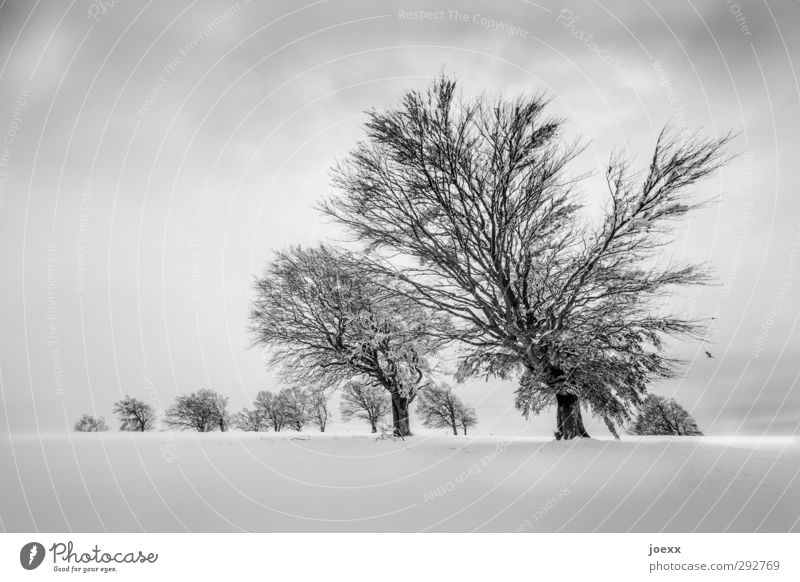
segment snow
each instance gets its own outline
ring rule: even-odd
[[[6,531],[517,531],[637,531],[641,532],[800,531],[800,438],[623,437],[622,441],[593,439],[561,442],[535,437],[414,436],[405,440],[376,440],[374,436],[286,432],[280,433],[159,433],[123,433],[15,436],[0,443],[0,457],[6,470],[0,473],[0,517]]]

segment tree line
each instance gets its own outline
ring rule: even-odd
[[[172,406],[164,412],[163,423],[169,429],[201,432],[226,431],[233,429],[249,432],[279,431],[286,429],[301,431],[308,425],[315,426],[324,433],[331,415],[328,404],[333,392],[329,389],[288,387],[276,393],[266,390],[258,392],[252,405],[234,413],[228,411],[228,398],[209,388],[186,395],[179,395]],[[478,424],[475,409],[465,405],[449,386],[432,386],[416,406],[424,426],[431,428],[451,428],[456,436],[459,429],[466,435],[468,429]],[[375,434],[391,410],[390,399],[386,392],[375,386],[354,380],[345,384],[341,390],[340,414],[343,421],[360,420],[368,423]],[[120,423],[120,431],[147,432],[157,429],[159,420],[156,408],[141,400],[127,395],[114,404],[114,413]],[[73,427],[77,432],[101,432],[109,430],[104,418],[84,414]]]
[[[279,392],[261,391],[257,395],[252,408],[246,408],[231,416],[227,410],[228,399],[211,390],[202,390],[186,396],[179,396],[174,406],[167,411],[165,421],[169,428],[202,432],[226,431],[232,428],[247,432],[280,431],[286,427],[300,432],[307,424],[316,425],[324,433],[328,420],[328,393],[323,390],[301,390],[290,388]],[[703,435],[693,417],[673,399],[649,394],[628,430],[629,434],[690,436]],[[478,422],[474,408],[465,405],[448,386],[436,386],[422,393],[417,406],[417,412],[424,426],[431,428],[449,428],[456,436],[460,428],[464,436]],[[361,420],[371,425],[371,433],[376,433],[383,420],[391,410],[389,397],[383,389],[357,381],[351,381],[342,388],[340,410],[342,421]],[[150,405],[136,398],[127,396],[114,404],[114,413],[120,421],[120,431],[145,432],[157,429],[157,411]],[[104,418],[84,414],[74,427],[77,432],[103,432],[108,430]]]

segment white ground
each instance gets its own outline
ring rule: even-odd
[[[563,442],[534,438],[415,436],[404,441],[378,440],[366,435],[326,435],[292,432],[276,434],[211,433],[85,434],[16,437],[0,442],[0,526],[7,531],[472,531],[800,531],[800,440],[796,438],[746,439],[624,437],[622,441],[598,440]]]

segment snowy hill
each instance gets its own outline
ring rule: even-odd
[[[326,435],[290,432],[277,434],[214,433],[84,434],[15,437],[0,443],[0,457],[6,470],[0,474],[0,516],[6,531],[464,531],[705,531],[800,531],[800,441],[795,438],[692,438],[626,437],[622,441],[598,440],[563,442],[534,438],[416,436],[403,441],[379,440],[367,435]]]

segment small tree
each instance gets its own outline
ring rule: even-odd
[[[95,417],[85,413],[74,426],[74,430],[78,432],[103,432],[108,430],[103,417]]]
[[[280,432],[283,427],[287,422],[285,409],[283,400],[273,393],[265,390],[258,393],[254,402],[254,407],[266,420],[276,432]]]
[[[248,432],[259,432],[266,431],[269,427],[269,419],[264,416],[261,410],[257,408],[252,410],[245,408],[233,416],[233,425],[240,430]]]
[[[329,410],[328,403],[330,396],[330,391],[322,387],[314,387],[307,391],[308,401],[308,405],[307,414],[312,423],[318,425],[321,432],[325,432],[329,416]]]
[[[462,427],[463,433],[466,437],[467,433],[467,429],[476,425],[477,423],[477,416],[474,408],[462,404],[459,408],[458,413],[458,424]]]
[[[114,407],[114,411],[121,423],[120,430],[125,431],[142,432],[149,431],[154,429],[157,415],[155,409],[150,405],[138,399],[126,395],[123,399],[115,403]]]
[[[459,426],[463,427],[466,435],[466,426],[472,426],[477,422],[474,411],[465,405],[458,396],[454,394],[451,387],[446,385],[428,387],[420,396],[417,407],[417,412],[421,418],[422,424],[429,428],[442,428],[447,427],[452,429],[454,435],[458,435]]]
[[[174,405],[166,411],[165,420],[168,426],[182,430],[195,430],[199,432],[208,432],[216,430],[225,431],[229,428],[230,419],[227,410],[228,398],[221,395],[211,389],[204,389],[191,394],[178,396]]]
[[[391,404],[389,396],[385,390],[381,387],[358,380],[353,380],[346,383],[342,390],[340,409],[342,419],[348,421],[354,418],[364,420],[370,424],[372,433],[377,433],[377,429],[380,422],[385,416],[391,412]]]
[[[694,419],[675,399],[650,394],[644,400],[637,416],[630,429],[631,434],[644,435],[666,435],[689,436],[703,436]]]
[[[309,406],[309,396],[308,392],[301,388],[297,387],[282,389],[278,395],[285,418],[286,424],[296,430],[301,432],[303,427],[310,419],[308,412]]]

